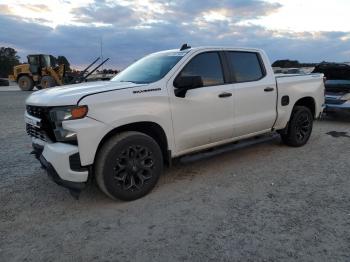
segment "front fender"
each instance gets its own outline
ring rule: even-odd
[[[93,163],[98,146],[104,137],[113,130],[119,127],[130,124],[141,122],[152,122],[160,126],[165,132],[169,149],[172,150],[175,148],[174,143],[174,139],[172,125],[172,120],[168,96],[165,88],[157,90],[155,93],[136,93],[134,88],[96,94],[85,98],[78,103],[82,105],[88,105],[89,108],[88,117],[98,123],[95,130],[91,130],[87,129],[83,132],[77,130],[78,135],[79,151],[81,151],[81,160],[83,165],[88,165]],[[84,153],[85,149],[90,153]]]

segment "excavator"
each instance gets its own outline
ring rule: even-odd
[[[22,91],[31,91],[35,87],[40,90],[41,89],[70,84],[80,83],[86,81],[87,77],[89,76],[105,63],[109,60],[109,58],[105,59],[97,66],[91,71],[87,71],[101,58],[96,58],[90,65],[78,74],[74,74],[67,72],[66,68],[64,64],[58,64],[57,60],[54,56],[50,55],[40,54],[32,54],[27,56],[28,63],[14,66],[13,71],[13,75],[9,75],[9,80],[16,81]]]

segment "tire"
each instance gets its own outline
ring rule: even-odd
[[[53,77],[46,75],[47,76],[43,76],[41,79],[40,85],[42,89],[47,88],[53,87],[57,85],[57,84]]]
[[[34,86],[34,83],[32,79],[28,76],[24,75],[24,76],[19,77],[18,82],[18,84],[21,90],[24,91],[29,91],[33,90]]]
[[[163,170],[163,157],[160,147],[154,139],[142,133],[138,132],[129,131],[114,136],[105,142],[99,151],[96,159],[95,170],[95,175],[96,181],[99,187],[105,194],[113,199],[118,199],[126,201],[131,201],[142,197],[149,193],[156,185]]]
[[[286,129],[280,133],[282,141],[289,146],[295,147],[299,147],[305,145],[309,139],[311,135],[313,126],[313,116],[309,108],[302,106],[295,106],[292,113],[289,123]]]

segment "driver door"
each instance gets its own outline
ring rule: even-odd
[[[223,62],[218,52],[205,52],[195,56],[185,65],[177,76],[200,76],[203,83],[202,87],[187,90],[185,97],[179,97],[175,95],[174,79],[168,82],[168,89],[170,94],[173,125],[176,148],[175,154],[195,150],[196,148],[227,139],[232,138],[233,134],[233,101],[234,97],[232,85],[227,85],[225,79],[222,66]]]

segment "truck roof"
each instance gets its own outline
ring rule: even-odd
[[[262,51],[261,49],[255,48],[244,47],[228,46],[201,46],[197,47],[190,48],[193,50],[205,50],[209,49],[222,50],[232,50],[249,51],[256,51],[254,52]]]
[[[176,52],[184,52],[186,53],[192,51],[192,52],[204,50],[231,50],[240,51],[259,52],[263,52],[263,50],[256,48],[239,47],[221,46],[200,46],[196,47],[191,47],[184,50],[176,49],[165,50],[156,53]]]

